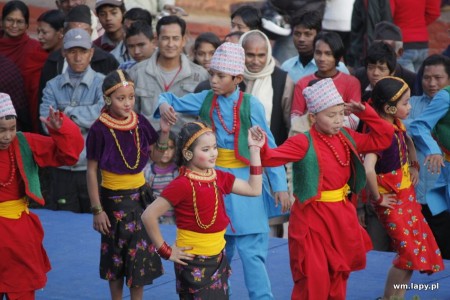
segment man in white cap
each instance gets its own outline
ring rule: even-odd
[[[2,240],[0,250],[0,299],[30,299],[34,299],[35,290],[44,288],[47,280],[46,274],[50,269],[50,264],[46,253],[43,247],[43,229],[38,217],[28,209],[28,204],[31,199],[43,206],[44,203],[39,185],[38,167],[68,165],[76,163],[82,149],[84,142],[77,126],[68,118],[59,112],[50,108],[49,118],[41,119],[49,130],[51,137],[45,137],[39,134],[16,132],[17,115],[10,98],[8,94],[0,93],[0,166],[1,170],[0,175],[0,235]]]
[[[309,131],[292,136],[282,145],[274,150],[264,146],[261,150],[262,165],[268,167],[279,166],[293,161],[293,192],[296,200],[292,206],[289,225],[289,245],[290,263],[294,284],[292,299],[346,299],[346,283],[351,272],[365,268],[367,251],[371,249],[370,239],[365,230],[359,225],[354,204],[348,203],[347,195],[350,190],[357,194],[366,184],[364,167],[359,158],[360,153],[385,150],[391,143],[394,134],[392,125],[380,118],[371,106],[353,102],[345,104],[331,78],[325,78],[304,89],[303,93],[307,103],[308,111],[313,124]],[[351,110],[372,129],[369,134],[357,134],[353,130],[344,127],[344,111],[345,107]],[[250,130],[254,136],[265,136],[260,128],[254,127]]]
[[[86,30],[76,28],[68,31],[64,36],[63,53],[68,63],[68,67],[66,71],[48,82],[43,92],[43,98],[40,107],[40,116],[46,116],[50,106],[66,114],[80,127],[82,134],[86,138],[89,128],[98,117],[104,105],[102,89],[104,75],[93,71],[90,66],[93,51],[91,39]],[[82,154],[77,164],[70,167],[53,168],[51,172],[51,188],[48,207],[54,209],[69,210],[75,212],[90,212],[90,201],[87,190],[86,177],[87,162],[84,154]]]

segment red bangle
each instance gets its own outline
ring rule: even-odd
[[[164,241],[164,242],[156,251],[156,252],[159,256],[165,260],[168,260],[170,257],[172,252],[172,248]]]
[[[263,170],[262,166],[250,166],[250,175],[262,175],[263,171]]]
[[[380,205],[383,200],[383,196],[381,193],[380,195],[376,202],[377,205]]]
[[[418,170],[416,171],[420,171],[420,165],[418,161],[411,161],[410,163],[410,167],[415,168]]]

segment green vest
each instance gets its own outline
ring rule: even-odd
[[[19,151],[17,151],[17,146],[15,152],[17,160],[19,171],[24,181],[25,185],[26,195],[42,205],[45,203],[41,191],[38,169],[36,162],[34,161],[33,154],[27,140],[26,139],[22,132],[17,132],[17,138],[19,146]]]
[[[246,93],[240,92],[239,99],[237,105],[237,110],[239,113],[234,135],[235,145],[234,149],[236,158],[241,161],[248,165],[249,165],[250,154],[248,147],[248,130],[252,125],[251,121],[250,108],[250,101],[251,95]],[[217,95],[215,95],[211,89],[206,96],[204,101],[200,109],[199,116],[201,120],[210,126],[215,130],[215,125],[213,119],[213,113],[214,107],[213,102],[217,101]]]
[[[444,117],[440,119],[432,131],[432,134],[440,146],[442,150],[448,154],[450,154],[450,107],[447,107],[448,110]],[[450,86],[448,86],[444,88],[449,94],[450,96]]]
[[[293,163],[293,192],[302,203],[319,198],[322,187],[319,186],[323,176],[322,173],[327,170],[320,170],[319,163],[316,151],[314,147],[314,141],[309,131],[305,133],[309,141],[309,147],[303,159]],[[365,187],[366,181],[365,169],[358,156],[355,149],[355,142],[345,129],[341,129],[341,133],[345,136],[350,143],[348,143],[351,150],[351,166],[352,170],[350,178],[348,182],[352,192],[358,193]]]

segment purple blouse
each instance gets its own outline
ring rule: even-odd
[[[158,135],[147,119],[142,114],[137,114],[138,118],[138,131],[140,142],[140,159],[138,167],[132,170],[127,168],[119,151],[116,142],[111,133],[109,128],[97,119],[90,129],[88,135],[86,142],[86,155],[88,160],[94,160],[98,161],[99,169],[118,174],[136,174],[142,171],[148,162],[150,154],[150,145],[157,141]],[[135,129],[128,131],[123,131],[115,129],[114,132],[124,156],[129,166],[134,166],[137,158],[136,135]]]
[[[393,138],[391,145],[385,150],[381,152],[377,153],[379,157],[375,167],[376,174],[381,174],[388,173],[401,167],[400,162],[400,157],[398,141],[396,135],[400,136],[401,149],[402,153],[402,165],[406,163],[407,160],[406,145],[404,142],[406,139],[406,132],[396,131]]]

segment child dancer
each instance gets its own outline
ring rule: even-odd
[[[406,290],[394,289],[394,284],[408,284],[414,270],[430,273],[441,271],[443,267],[442,257],[433,235],[421,212],[421,205],[417,202],[413,184],[417,183],[419,166],[412,141],[406,134],[406,130],[401,120],[407,118],[411,107],[409,103],[410,93],[408,86],[402,79],[395,77],[385,77],[376,83],[372,93],[372,104],[381,117],[390,123],[395,131],[390,147],[381,152],[367,154],[363,162],[366,169],[368,190],[372,197],[375,210],[381,222],[392,239],[394,248],[397,253],[387,277],[383,299],[389,299],[393,296],[403,298]]]
[[[50,106],[49,118],[40,120],[49,128],[50,137],[29,133],[16,132],[17,115],[9,95],[0,92],[0,234],[1,238],[0,257],[0,299],[31,299],[35,299],[35,290],[43,288],[47,281],[46,273],[50,270],[50,263],[43,247],[43,229],[38,217],[28,209],[29,199],[33,200],[43,206],[44,200],[41,194],[38,172],[38,167],[72,165],[76,163],[84,145],[84,141],[78,128],[71,120],[58,111],[54,111]]]
[[[216,167],[221,170],[230,172],[238,178],[246,180],[248,178],[249,156],[247,141],[247,130],[253,125],[258,125],[268,132],[269,145],[274,148],[276,145],[267,123],[262,103],[252,95],[241,92],[237,86],[243,79],[245,59],[244,49],[239,45],[231,43],[224,43],[216,51],[211,61],[210,74],[210,82],[212,89],[195,94],[188,94],[180,98],[170,93],[164,93],[160,95],[160,111],[164,120],[174,124],[177,119],[175,111],[192,115],[199,115],[202,120],[211,125],[216,135],[219,152]],[[269,278],[265,265],[268,249],[269,234],[268,216],[267,211],[277,209],[281,212],[285,212],[290,208],[290,203],[284,166],[276,168],[266,168],[263,177],[263,194],[259,196],[250,198],[234,194],[226,195],[225,200],[225,208],[233,226],[234,231],[229,227],[226,233],[226,251],[229,262],[233,258],[235,247],[238,251],[244,268],[244,276],[250,299],[273,299]],[[273,190],[275,201],[270,196]],[[154,117],[158,117],[158,109]]]
[[[152,157],[153,161],[150,160],[144,169],[144,176],[151,189],[152,194],[154,199],[158,198],[163,190],[172,180],[178,176],[178,168],[174,161],[176,148],[175,146],[176,140],[175,135],[171,130],[169,133],[168,149],[163,151],[163,154],[159,160],[155,160],[155,157]],[[160,217],[159,222],[162,224],[175,224],[174,211],[170,209]],[[160,130],[157,134],[161,134]]]
[[[216,138],[211,128],[200,122],[186,123],[180,132],[177,144],[177,162],[180,167],[180,175],[166,187],[159,198],[147,208],[142,216],[143,223],[161,257],[175,262],[176,286],[180,299],[212,299],[217,300],[229,298],[228,287],[228,277],[230,273],[230,269],[227,258],[224,254],[225,241],[224,236],[227,226],[230,221],[225,211],[223,195],[231,193],[249,196],[256,196],[262,193],[262,169],[260,165],[259,151],[264,142],[256,140],[249,136],[248,143],[250,150],[250,176],[248,181],[237,179],[233,174],[214,169],[218,153]],[[161,235],[157,222],[158,218],[173,206],[175,210],[177,229],[177,236],[176,241],[172,247],[168,246]]]
[[[119,70],[112,72],[105,77],[102,88],[106,105],[100,116],[91,127],[86,143],[88,164],[87,175],[88,187],[93,217],[93,226],[95,230],[101,233],[100,277],[109,281],[109,285],[112,299],[122,299],[124,276],[130,291],[131,299],[143,299],[143,286],[151,284],[154,279],[162,275],[162,267],[161,262],[143,227],[140,217],[145,207],[146,198],[149,193],[142,170],[147,163],[150,153],[150,145],[156,143],[157,149],[164,150],[168,147],[167,143],[160,141],[167,141],[167,134],[162,134],[159,141],[157,134],[145,117],[133,111],[135,99],[134,85],[125,71]],[[99,168],[102,179],[99,192],[97,175]]]
[[[346,291],[346,283],[351,271],[364,269],[366,261],[366,252],[371,249],[370,239],[365,231],[358,223],[355,206],[348,202],[347,195],[350,190],[357,194],[365,185],[365,172],[358,153],[381,150],[389,146],[393,133],[393,127],[379,117],[372,108],[356,102],[344,103],[331,78],[327,78],[319,81],[303,91],[312,123],[311,129],[307,132],[290,137],[285,143],[273,150],[266,146],[261,150],[262,166],[279,166],[293,161],[293,191],[295,199],[291,212],[288,230],[290,262],[294,285],[291,299],[345,299]],[[368,124],[373,130],[368,134],[361,134],[344,127],[345,106]],[[263,136],[260,127],[252,127],[252,134]]]

